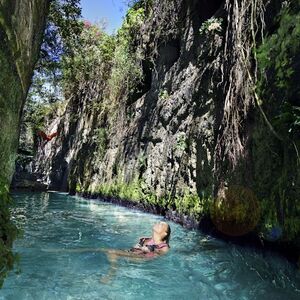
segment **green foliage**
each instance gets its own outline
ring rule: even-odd
[[[291,199],[294,203],[295,207],[292,211],[288,209],[284,212],[285,216],[283,224],[280,223],[277,209],[275,204],[277,200],[272,197],[268,199],[264,199],[261,203],[260,201],[262,221],[261,219],[260,229],[262,233],[269,232],[272,228],[277,227],[281,227],[283,230],[283,239],[291,241],[297,238],[300,234],[300,220],[298,216],[300,212],[300,206],[297,200]],[[291,201],[288,199],[282,199],[283,202],[289,203]]]
[[[279,225],[278,221],[276,208],[275,203],[275,199],[264,199],[260,202],[261,214],[262,218],[262,222],[261,227],[262,227],[262,231],[264,231],[264,229],[270,229],[275,226]]]
[[[276,103],[276,106],[280,108],[272,123],[277,131],[283,135],[291,137],[295,134],[299,132],[300,112],[299,104],[300,94],[296,72],[299,61],[300,37],[300,2],[294,7],[284,6],[278,17],[278,27],[277,31],[265,39],[261,45],[256,51],[257,63],[258,63],[259,77],[257,85],[257,90],[266,105]]]
[[[200,34],[203,35],[201,34],[216,33],[214,32],[220,33],[222,30],[222,25],[223,19],[221,18],[217,18],[213,17],[203,22],[199,30]]]
[[[116,113],[116,108],[130,93],[134,93],[135,88],[142,79],[141,54],[137,50],[135,38],[137,33],[145,18],[144,9],[139,7],[129,9],[124,22],[116,36],[110,36],[104,33],[104,31],[96,26],[86,21],[83,25],[83,29],[80,38],[80,47],[74,50],[74,54],[72,57],[66,56],[63,60],[63,68],[64,88],[65,94],[72,96],[75,94],[81,95],[83,92],[93,103],[93,107],[100,109],[103,114],[105,110],[112,115]],[[99,92],[95,91],[99,88]]]
[[[205,198],[201,197],[197,194],[192,193],[189,191],[185,191],[182,196],[179,196],[179,195],[175,197],[175,207],[178,212],[182,214],[188,215],[193,217],[197,220],[199,220],[203,215],[207,215],[209,212],[209,208],[211,204],[212,200],[211,198]]]
[[[145,189],[145,182],[141,179],[135,179],[131,183],[126,183],[120,179],[116,179],[116,180],[110,183],[106,183],[98,186],[91,192],[99,194],[102,196],[111,197],[115,197],[128,200],[135,202],[140,202],[146,204],[163,208],[166,208],[170,201],[170,199],[168,196],[162,197],[158,197],[149,191]]]
[[[181,134],[177,136],[176,143],[176,149],[183,151],[185,151],[186,150],[188,145],[187,142],[186,134],[185,133],[181,133]]]
[[[128,10],[128,11],[126,15],[125,20],[118,32],[118,38],[119,38],[121,42],[130,43],[130,42],[134,37],[134,36],[140,28],[140,27],[143,23],[145,19],[145,9],[142,7],[133,7]]]
[[[48,43],[50,37],[50,44],[54,44],[45,46],[54,50],[53,47],[54,46],[63,48],[63,52],[72,52],[74,48],[74,43],[76,43],[78,35],[80,35],[82,28],[81,24],[78,21],[81,16],[80,0],[53,0],[51,2],[50,9],[48,17],[48,22],[45,37],[44,43]],[[57,36],[53,39],[53,34]]]
[[[51,3],[50,15],[43,45],[41,58],[33,82],[25,109],[25,120],[34,122],[35,127],[42,128],[45,118],[45,114],[49,114],[50,109],[47,103],[61,102],[63,98],[68,99],[77,99],[88,98],[91,109],[100,110],[102,116],[108,113],[114,115],[118,106],[130,93],[134,93],[137,86],[142,79],[141,54],[138,50],[136,37],[145,18],[145,12],[141,1],[135,2],[128,12],[124,22],[116,36],[111,36],[105,33],[103,29],[87,21],[79,22],[80,11],[77,0],[56,0]],[[100,153],[104,152],[100,146]]]
[[[82,82],[92,81],[95,77],[95,71],[103,71],[97,76],[108,75],[104,73],[107,71],[106,65],[111,64],[115,47],[114,39],[103,32],[103,29],[91,24],[86,20],[80,37],[80,47],[73,50],[75,56],[68,56],[64,57],[63,74],[65,85],[71,84],[75,85]],[[100,70],[102,66],[104,70]]]
[[[33,134],[35,134],[37,130],[40,130],[47,131],[46,125],[47,121],[48,120],[53,118],[58,115],[60,111],[62,111],[65,105],[65,102],[57,101],[59,102],[49,103],[50,104],[32,101],[28,99],[27,103],[26,103],[24,112],[23,123],[26,126],[30,126],[28,127],[32,129]]]
[[[209,197],[200,197],[199,195],[191,193],[190,191],[186,191],[183,195],[177,195],[175,198],[168,194],[159,197],[150,191],[143,179],[135,179],[129,183],[124,183],[122,180],[118,179],[110,183],[105,183],[96,187],[91,192],[107,197],[114,197],[142,203],[147,205],[154,206],[161,209],[174,209],[180,213],[194,218],[199,221],[203,215],[208,215],[212,199]],[[78,185],[78,191],[82,190]]]
[[[80,0],[53,0],[50,5],[50,9],[40,53],[40,57],[37,63],[25,106],[23,112],[23,123],[27,126],[32,127],[33,131],[40,129],[44,130],[45,120],[55,114],[60,107],[64,105],[62,91],[63,86],[62,77],[63,57],[70,60],[74,53],[74,49],[79,49],[79,38],[83,25],[79,20],[81,13],[81,9],[79,5]]]
[[[107,148],[108,142],[107,132],[106,128],[96,128],[94,132],[94,136],[93,138],[97,145],[98,153],[97,157],[101,158],[99,159],[101,160],[104,156]]]
[[[293,240],[300,236],[300,221],[299,216],[295,215],[297,216],[288,216],[285,218],[284,225],[284,229],[285,237],[289,240]]]
[[[73,51],[78,45],[78,37],[82,29],[82,23],[78,22],[78,21],[81,16],[80,0],[54,0],[51,1],[49,13],[40,56],[37,66],[38,73],[46,75],[46,77],[53,75],[58,75],[62,56],[67,55],[71,56]]]
[[[153,4],[153,0],[125,0],[122,2],[126,3],[129,8],[137,9],[143,7],[152,6]]]
[[[0,180],[0,289],[3,284],[3,282],[9,271],[13,269],[14,265],[18,260],[18,256],[12,252],[12,246],[13,242],[16,238],[20,232],[11,220],[10,215],[9,207],[11,207],[12,203],[11,197],[9,196],[8,189],[7,185],[3,184],[3,180]]]
[[[88,87],[88,83],[93,84],[97,74],[98,78],[107,77],[107,66],[110,62],[114,47],[113,40],[106,35],[100,28],[85,21],[80,37],[78,37],[80,45],[80,48],[74,45],[73,56],[64,56],[62,70],[64,91],[65,95],[73,95],[79,90],[80,92],[80,87]],[[101,84],[101,80],[100,82],[97,84]]]
[[[62,79],[61,74],[62,62],[62,58],[67,56],[72,58],[73,54],[73,50],[79,48],[79,42],[78,38],[82,29],[82,23],[78,21],[81,16],[80,0],[53,0],[51,3],[42,45],[40,53],[40,57],[37,63],[30,91],[28,98],[37,101],[49,103],[55,102],[61,99]]]
[[[281,107],[281,111],[278,115],[274,117],[273,123],[276,128],[280,130],[281,128],[291,136],[295,135],[299,132],[300,126],[300,106],[294,106],[290,103],[288,102],[284,102]]]
[[[146,168],[147,162],[147,157],[145,153],[141,152],[138,157],[137,161],[138,161],[139,168],[140,170],[144,170]]]
[[[116,47],[114,55],[112,71],[108,84],[109,84],[110,98],[111,103],[117,105],[122,97],[134,92],[137,85],[142,79],[142,71],[141,62],[142,56],[136,49],[135,38],[139,30],[145,19],[145,12],[143,8],[133,9],[135,8],[130,8],[127,13],[125,20],[122,26],[119,30],[116,37]]]
[[[75,189],[76,193],[80,193],[84,192],[83,188],[82,187],[79,183],[76,183],[76,185]]]
[[[116,42],[114,36],[112,36],[104,34],[101,41],[100,46],[99,44],[101,54],[104,61],[108,63],[112,64],[113,58],[114,57],[115,45]]]
[[[127,184],[125,183],[121,180],[116,180],[115,182],[109,183],[104,184],[97,187],[94,192],[98,193],[103,196],[112,197],[118,197],[122,199],[132,200],[130,201],[138,202],[142,199],[143,195],[141,188],[141,185],[139,180],[135,180],[132,182]]]
[[[264,39],[258,49],[254,49],[257,60],[258,77],[257,92],[262,100],[262,105],[280,139],[274,140],[264,133],[257,148],[263,149],[257,154],[258,160],[262,160],[260,164],[264,174],[270,174],[260,179],[258,185],[263,183],[266,187],[269,183],[268,195],[263,195],[265,199],[262,203],[263,211],[262,228],[269,229],[279,225],[283,230],[284,239],[293,240],[300,232],[300,227],[297,217],[300,213],[299,200],[299,191],[294,187],[299,186],[299,179],[300,115],[299,63],[300,59],[300,1],[285,1],[275,23],[275,31]],[[266,147],[273,150],[263,157]]]
[[[267,38],[262,44],[258,50],[257,55],[260,70],[263,72],[270,68],[274,69],[275,73],[275,84],[278,89],[286,89],[289,87],[291,76],[295,73],[292,66],[293,58],[298,54],[300,43],[299,39],[300,37],[300,14],[298,15],[291,14],[288,8],[284,8],[279,16],[280,22],[277,32]]]
[[[159,99],[164,100],[168,99],[169,97],[168,91],[166,90],[161,90],[159,93]]]

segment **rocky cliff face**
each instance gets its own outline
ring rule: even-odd
[[[297,159],[293,150],[288,149],[291,161],[287,162],[293,188],[285,187],[290,200],[280,200],[276,193],[271,196],[270,189],[281,176],[282,164],[276,162],[276,156],[278,141],[270,131],[255,102],[253,91],[253,78],[249,75],[255,67],[252,60],[253,38],[253,27],[266,33],[276,30],[274,19],[281,6],[275,1],[269,1],[269,5],[265,7],[262,1],[192,1],[176,0],[172,12],[157,1],[153,1],[151,12],[141,27],[139,37],[139,50],[157,53],[151,59],[143,58],[143,83],[140,92],[126,96],[116,110],[105,115],[93,108],[93,101],[100,103],[104,98],[101,86],[95,87],[96,100],[79,93],[71,99],[56,117],[49,120],[48,130],[59,130],[60,136],[41,149],[35,161],[35,168],[50,188],[64,191],[106,194],[138,200],[162,207],[164,212],[172,210],[198,218],[203,214],[210,199],[229,186],[237,185],[248,188],[255,192],[261,202],[267,198],[277,204],[277,214],[285,209],[283,202],[299,198],[299,168],[295,167]],[[298,208],[285,214],[296,218]],[[133,190],[130,194],[123,190]]]
[[[28,0],[20,1],[0,0],[0,63],[1,67],[0,78],[0,122],[1,126],[0,145],[0,258],[0,288],[7,271],[13,267],[14,259],[14,255],[11,250],[12,243],[16,236],[16,229],[10,220],[8,207],[10,200],[8,196],[8,190],[10,181],[13,173],[15,160],[18,144],[19,132],[22,110],[29,86],[34,66],[38,55],[43,33],[48,4],[48,0]]]
[[[45,22],[45,18],[49,1],[44,0],[40,1],[34,1],[30,0],[22,1],[9,1],[1,0],[0,5],[0,33],[1,37],[0,54],[1,66],[0,85],[0,110],[1,130],[0,143],[1,151],[0,168],[1,172],[0,181],[1,185],[6,184],[10,181],[14,168],[15,156],[18,143],[21,113],[26,97],[34,67],[39,51]]]
[[[48,175],[45,178],[51,188],[67,190],[71,173],[80,177],[73,186],[80,185],[85,190],[93,190],[102,182],[110,182],[120,175],[127,182],[143,177],[147,185],[160,196],[168,192],[176,193],[186,188],[194,192],[206,190],[212,194],[212,179],[214,139],[215,130],[220,122],[216,117],[216,107],[223,97],[221,89],[215,90],[215,83],[220,81],[221,54],[224,43],[223,36],[212,31],[207,36],[198,34],[201,24],[219,10],[218,15],[225,14],[221,6],[222,1],[211,1],[209,6],[205,1],[179,1],[177,14],[183,24],[175,36],[167,37],[158,47],[158,54],[153,66],[145,70],[144,77],[147,77],[144,88],[145,92],[136,99],[128,99],[127,104],[118,111],[116,121],[101,123],[91,109],[87,99],[73,99],[68,103],[62,118],[58,118],[49,125],[49,130],[58,128],[63,134],[51,144],[47,144],[37,160],[36,169]],[[95,130],[103,127],[103,141],[106,149],[100,154],[95,152]],[[143,27],[144,47],[151,43],[152,19]]]

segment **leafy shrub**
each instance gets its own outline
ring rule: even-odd
[[[169,98],[169,94],[167,90],[161,90],[159,93],[159,99],[164,100],[168,99]]]
[[[298,1],[297,9],[287,6],[283,7],[278,18],[278,30],[266,38],[256,52],[256,55],[258,64],[259,78],[257,86],[258,93],[265,99],[265,104],[270,104],[277,103],[276,107],[280,107],[277,115],[273,121],[273,125],[283,136],[287,135],[291,137],[299,131],[300,118],[299,97],[300,92],[296,75],[297,61],[299,61],[300,37],[300,4]]]
[[[213,17],[203,22],[199,30],[200,34],[204,34],[216,32],[220,33],[222,30],[222,25],[223,19],[221,18],[217,18]]]
[[[107,148],[108,142],[107,132],[106,128],[99,128],[95,129],[93,138],[97,145],[98,151],[98,156],[101,160],[104,156]]]
[[[195,193],[191,193],[191,192],[187,190],[181,195],[177,195],[174,200],[174,205],[176,205],[172,208],[176,209],[179,213],[187,215],[192,217],[196,219],[196,220],[200,220],[202,216],[210,214],[209,213],[209,211],[212,200],[210,197],[206,197],[200,196],[199,195]]]
[[[186,150],[188,145],[187,142],[187,138],[185,133],[182,133],[178,135],[176,141],[176,149],[183,151],[185,151]]]
[[[133,91],[136,86],[142,79],[143,74],[142,70],[141,61],[142,58],[141,53],[134,48],[134,38],[137,34],[145,18],[145,13],[143,8],[137,8],[139,9],[130,8],[122,26],[119,30],[116,37],[116,48],[114,54],[111,76],[108,83],[109,84],[110,100],[117,106],[121,98]]]
[[[269,171],[272,177],[267,178],[270,185],[269,192],[270,198],[264,200],[263,204],[266,208],[262,215],[264,216],[262,227],[268,229],[278,226],[283,229],[284,238],[291,240],[295,238],[300,231],[300,226],[296,218],[299,214],[300,209],[299,204],[299,191],[295,188],[299,182],[299,165],[300,161],[299,152],[300,142],[299,138],[300,120],[300,101],[299,74],[300,48],[300,1],[285,1],[277,18],[275,30],[263,40],[259,48],[254,50],[256,55],[258,73],[257,92],[262,100],[262,106],[266,112],[274,129],[278,136],[276,140],[264,135],[261,139],[261,143],[266,145],[273,149],[272,157],[277,156],[271,162],[272,169]],[[265,165],[263,160],[262,167]]]

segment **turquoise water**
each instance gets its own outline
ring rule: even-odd
[[[39,299],[154,299],[225,299],[300,299],[300,270],[272,252],[263,254],[252,249],[245,249],[204,235],[195,231],[189,231],[174,223],[170,223],[172,231],[169,253],[156,259],[142,262],[131,261],[124,259],[119,261],[115,276],[108,282],[102,284],[101,279],[109,272],[109,263],[105,254],[101,252],[91,251],[73,253],[67,249],[92,248],[106,248],[127,249],[136,243],[138,237],[150,235],[152,225],[163,218],[92,200],[88,200],[57,193],[44,193],[38,194],[20,193],[15,195],[16,206],[13,210],[15,221],[24,228],[24,237],[15,242],[15,250],[21,254],[20,266],[22,271],[19,275],[12,272],[6,280],[0,294],[0,299]]]

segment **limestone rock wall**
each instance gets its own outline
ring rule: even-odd
[[[73,189],[78,184],[86,190],[95,191],[98,185],[104,182],[112,182],[118,177],[128,183],[139,178],[159,197],[167,192],[174,194],[187,190],[193,193],[200,191],[211,194],[213,186],[212,180],[214,137],[217,126],[216,107],[223,101],[221,87],[217,89],[215,83],[220,81],[221,53],[223,45],[223,37],[221,33],[210,32],[206,35],[200,35],[199,30],[203,22],[214,15],[226,15],[220,0],[210,2],[194,0],[195,1],[180,1],[180,10],[178,14],[182,15],[183,23],[178,35],[161,43],[155,63],[156,72],[152,71],[149,86],[145,94],[119,110],[117,120],[108,120],[107,125],[99,124],[97,114],[92,112],[89,106],[89,99],[73,99],[68,103],[63,116],[49,122],[48,129],[57,128],[62,134],[46,146],[36,157],[35,172],[42,174],[42,180],[48,184],[50,188],[64,190]],[[99,155],[95,148],[95,129],[103,126],[107,136],[107,143],[104,155]],[[145,29],[146,40],[153,25],[148,19]]]

